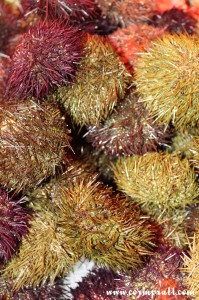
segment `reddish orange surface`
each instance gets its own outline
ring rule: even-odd
[[[169,10],[175,7],[175,8],[184,9],[184,10],[188,8],[188,7],[185,0],[156,0],[157,4],[155,5],[157,5],[157,9],[159,12],[163,12],[167,10]]]
[[[157,287],[157,291],[158,290],[164,295],[157,295],[155,298],[155,300],[185,300],[187,299],[183,296],[179,295],[174,295],[174,294],[182,291],[180,289],[177,282],[173,279],[162,279],[164,280],[160,280]],[[169,292],[170,290],[170,296],[169,294],[168,290]]]

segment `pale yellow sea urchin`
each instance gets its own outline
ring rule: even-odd
[[[138,60],[135,72],[135,81],[138,93],[140,94],[151,116],[155,118],[158,123],[167,125],[171,122],[177,128],[182,128],[187,126],[194,127],[199,120],[199,39],[195,37],[181,34],[182,35],[164,35],[162,39],[157,39],[150,48],[147,49],[147,52],[142,54]]]

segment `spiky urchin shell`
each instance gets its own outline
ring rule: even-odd
[[[64,213],[60,217],[58,208],[52,203],[42,200],[44,201],[36,201],[28,205],[33,209],[34,213],[30,223],[30,228],[27,237],[22,239],[19,251],[15,257],[13,257],[5,267],[2,274],[2,278],[8,281],[12,281],[12,287],[14,291],[19,291],[21,288],[41,286],[46,283],[54,284],[56,278],[62,276],[64,272],[68,271],[78,259],[77,252],[73,246],[73,238],[68,233],[65,225],[68,221],[64,218]]]
[[[124,27],[130,23],[146,22],[147,21],[153,16],[156,10],[156,5],[155,1],[143,0],[124,0],[120,1],[110,0],[112,1],[106,0],[96,0],[97,3],[101,10],[103,15],[108,17],[112,22],[113,24],[117,24],[123,27]]]
[[[23,236],[25,236],[28,230],[28,223],[30,216],[27,209],[21,206],[21,200],[15,201],[9,198],[8,194],[4,190],[0,189],[0,233],[1,231],[0,240],[0,258],[4,261],[2,262],[7,262],[13,253],[17,249],[19,242]]]
[[[44,180],[50,176],[53,175],[64,166],[67,160],[67,153],[71,151],[69,131],[65,122],[56,106],[52,103],[46,103],[39,105],[33,101],[29,100],[19,104],[0,106],[0,122],[1,126],[0,133],[1,146],[0,159],[0,184],[12,190],[16,189],[17,191],[35,188],[38,185]]]
[[[95,2],[95,0],[47,0],[22,0],[22,5],[26,12],[34,9],[38,9],[40,13],[45,14],[49,17],[54,18],[60,18],[65,19],[70,18],[75,20],[76,21],[80,22],[92,19],[97,16],[98,16],[99,12],[99,10]]]
[[[107,118],[113,110],[114,107],[118,101],[124,97],[126,88],[131,79],[130,75],[126,70],[118,55],[114,51],[107,39],[96,35],[87,35],[84,50],[84,57],[81,61],[79,68],[76,75],[76,80],[71,86],[60,88],[57,96],[61,101],[66,111],[68,112],[72,119],[73,123],[81,126],[88,125],[97,125],[101,121]]]
[[[113,168],[116,183],[118,188],[134,199],[143,206],[143,208],[149,212],[154,213],[158,216],[163,212],[171,212],[176,209],[184,208],[188,204],[196,203],[199,190],[196,180],[196,176],[191,169],[188,161],[186,158],[182,159],[176,154],[167,154],[154,152],[152,153],[147,153],[142,156],[120,157],[117,161]]]
[[[130,200],[118,194],[114,194],[112,189],[102,184],[102,182],[98,181],[95,174],[86,174],[85,172],[73,165],[70,170],[57,181],[45,188],[40,188],[34,191],[29,197],[34,204],[36,200],[40,202],[46,199],[53,202],[58,208],[57,215],[63,217],[65,221],[65,229],[67,233],[73,240],[72,244],[74,249],[78,250],[79,256],[87,258],[102,266],[107,266],[114,269],[124,269],[133,268],[142,263],[142,257],[151,253],[151,249],[155,242],[155,236],[156,228],[150,222],[148,217],[142,215],[138,207],[133,204]]]
[[[187,273],[187,277],[184,279],[184,283],[187,285],[189,290],[192,291],[193,299],[197,300],[199,297],[199,284],[198,286],[199,278],[199,231],[199,227],[198,227],[196,232],[193,237],[188,239],[189,246],[189,250],[187,254],[184,254],[183,261],[184,259],[184,266],[183,271]]]
[[[61,297],[64,293],[64,289],[62,285],[57,283],[53,285],[45,284],[43,286],[35,288],[29,287],[22,289],[18,291],[14,291],[12,288],[12,282],[7,282],[3,280],[0,279],[0,299],[3,300],[52,300],[63,299],[63,297]]]
[[[157,39],[150,48],[147,49],[147,52],[142,54],[138,60],[135,72],[135,83],[137,87],[137,91],[142,98],[151,116],[154,117],[159,124],[168,124],[171,122],[177,128],[194,127],[199,120],[198,108],[199,104],[198,95],[199,83],[198,79],[199,53],[199,39],[195,37],[181,34],[181,35],[169,35],[164,35],[162,39]]]
[[[23,38],[17,47],[13,55],[7,87],[7,93],[10,98],[26,99],[30,97],[42,98],[48,95],[49,92],[61,86],[66,85],[73,80],[78,63],[82,56],[82,51],[83,47],[82,40],[82,32],[74,26],[63,24],[59,22],[48,21],[50,22],[40,22],[35,25],[29,27],[28,32],[24,34]]]
[[[93,147],[104,153],[113,157],[122,156],[120,155],[129,156],[135,154],[141,155],[147,152],[156,151],[159,145],[161,145],[167,142],[166,134],[163,128],[157,126],[153,124],[153,120],[148,118],[147,111],[134,93],[132,93],[122,102],[118,106],[115,111],[104,123],[104,124],[98,127],[94,126],[88,128],[88,132],[85,134],[87,142],[91,142]]]

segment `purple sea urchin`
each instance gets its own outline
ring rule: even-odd
[[[135,299],[144,300],[149,300],[153,299],[158,300],[173,300],[171,293],[174,287],[175,292],[185,289],[184,281],[185,274],[179,269],[182,265],[182,250],[176,247],[170,247],[167,245],[161,245],[158,249],[145,263],[142,268],[137,270],[132,273],[118,272],[112,272],[112,270],[95,267],[79,284],[76,288],[71,290],[73,297],[72,299],[79,300],[96,300],[94,299],[103,300],[115,300],[119,299],[124,300],[131,300]],[[174,299],[183,300],[188,299],[180,296]],[[163,298],[160,297],[162,292]]]
[[[72,26],[68,26],[59,22],[50,22],[39,23],[29,28],[27,33],[24,34],[23,38],[17,47],[12,58],[12,63],[11,65],[7,88],[7,93],[11,98],[26,99],[33,96],[37,98],[41,98],[47,96],[49,92],[61,86],[68,84],[73,78],[79,61],[82,55],[82,33],[76,28]]]
[[[42,14],[46,14],[51,17],[54,18],[60,18],[65,19],[70,18],[76,22],[80,22],[92,19],[97,15],[99,14],[99,10],[95,2],[95,0],[36,0],[22,0],[22,5],[26,11],[27,10],[38,9]]]
[[[149,51],[141,55],[137,63],[135,73],[135,81],[138,93],[141,97],[149,112],[149,115],[155,118],[158,124],[168,124],[172,122],[176,129],[183,128],[187,126],[192,127],[196,126],[199,120],[198,107],[199,103],[198,96],[199,84],[198,77],[199,55],[199,39],[193,36],[183,35],[173,35],[167,34],[161,39],[157,39],[147,51]]]
[[[88,128],[88,131],[85,135],[87,141],[92,143],[92,146],[102,152],[111,156],[112,157],[116,157],[122,155],[127,156],[135,154],[140,155],[152,151],[156,151],[159,145],[161,145],[167,142],[166,135],[163,128],[154,125],[152,120],[148,118],[147,111],[144,107],[142,103],[138,102],[138,97],[132,93],[125,101],[121,102],[115,112],[99,127],[94,126]]]
[[[173,8],[170,10],[166,11],[161,14],[156,14],[158,15],[153,16],[149,22],[149,24],[154,26],[156,27],[160,27],[164,28],[170,33],[175,33],[179,34],[184,33],[193,34],[196,30],[196,24],[197,22],[189,13],[177,8]]]
[[[117,281],[114,279],[116,279],[116,275],[112,270],[104,268],[100,268],[95,266],[94,270],[93,270],[84,278],[82,282],[80,282],[76,288],[70,290],[74,300],[84,300],[88,299],[90,300],[99,299],[103,299],[108,300],[107,295],[107,291],[112,290],[116,290]],[[71,298],[66,298],[69,300],[71,300]],[[113,299],[112,296],[111,299]],[[118,298],[113,298],[116,299]]]
[[[51,19],[55,21],[60,20],[60,18],[64,22],[68,22],[78,27],[82,30],[89,33],[94,34],[106,35],[115,30],[116,26],[110,23],[110,21],[105,17],[101,15],[101,11],[97,5],[95,0],[59,0],[37,0],[39,1],[31,0],[23,0],[22,5],[26,15],[33,14],[38,16],[44,19]]]
[[[3,300],[53,300],[62,299],[62,296],[64,292],[64,287],[60,284],[56,283],[53,285],[45,284],[41,287],[34,288],[30,287],[25,288],[18,291],[13,291],[12,288],[12,282],[9,282],[9,283],[5,281],[0,279],[0,299]]]
[[[0,189],[0,257],[5,263],[9,259],[14,251],[15,251],[22,236],[26,235],[28,226],[28,222],[29,218],[28,211],[24,207],[20,206],[20,201],[15,201],[9,198],[8,194],[4,190]]]
[[[86,21],[84,20],[95,18],[98,13],[97,7],[95,1],[96,0],[65,0],[59,1],[61,0],[48,0],[48,5],[55,9],[57,14],[59,15],[59,16],[64,14],[77,21]]]

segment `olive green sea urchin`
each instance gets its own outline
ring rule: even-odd
[[[151,249],[155,240],[154,234],[156,229],[150,223],[147,217],[142,215],[138,207],[133,204],[130,200],[120,194],[115,194],[112,189],[106,186],[96,178],[96,174],[87,174],[75,166],[70,169],[58,181],[51,185],[35,190],[30,197],[34,205],[39,202],[47,200],[57,206],[56,214],[64,220],[64,227],[68,236],[72,237],[73,243],[74,251],[78,250],[79,257],[85,257],[94,261],[103,266],[108,266],[114,269],[125,269],[137,267],[142,261],[142,256],[150,253]]]
[[[158,215],[162,210],[169,211],[178,208],[182,208],[189,204],[196,202],[196,198],[199,194],[199,189],[196,182],[196,176],[190,168],[189,162],[186,158],[181,160],[179,156],[175,154],[166,154],[154,152],[155,153],[147,153],[142,156],[122,157],[117,160],[116,164],[113,168],[116,182],[119,189],[123,191],[134,199],[148,211],[158,211]]]
[[[138,93],[140,94],[151,116],[155,117],[156,121],[160,124],[169,124],[171,121],[176,128],[184,127],[187,125],[190,127],[194,127],[199,120],[199,81],[198,77],[199,73],[199,39],[195,37],[181,34],[182,35],[173,35],[167,34],[161,39],[157,39],[147,51],[141,55],[136,66],[135,75],[135,81]]]
[[[104,265],[116,270],[123,269],[127,270],[135,267],[142,262],[142,256],[150,253],[150,248],[153,244],[154,240],[153,226],[149,223],[145,217],[141,216],[139,209],[126,198],[118,194],[115,195],[110,188],[106,187],[100,182],[96,180],[95,175],[85,178],[78,177],[73,183],[67,185],[64,189],[62,188],[56,196],[58,205],[67,218],[70,230],[72,236],[75,236],[74,243],[76,247],[79,251],[80,255],[93,260],[100,265]]]
[[[185,231],[183,224],[187,214],[187,205],[198,202],[197,197],[199,194],[199,189],[196,180],[196,175],[190,167],[188,159],[184,158],[182,161],[179,156],[175,154],[166,154],[154,152],[155,153],[147,153],[142,156],[138,156],[119,158],[113,167],[113,170],[117,187],[142,206],[142,209],[148,213],[152,217],[162,226],[165,237],[168,242],[179,247],[184,246],[186,242]]]
[[[51,202],[50,204],[44,201],[39,201],[41,202],[30,203],[30,205],[35,211],[34,216],[30,223],[30,229],[27,238],[22,238],[22,243],[17,256],[12,258],[5,268],[2,278],[13,281],[13,289],[18,290],[27,286],[35,287],[45,283],[46,282],[53,284],[57,276],[60,276],[77,261],[77,257],[72,246],[71,239],[63,225],[64,223],[63,219],[59,217],[55,206]]]
[[[94,35],[94,36],[88,35],[84,49],[85,55],[81,62],[78,70],[76,74],[76,81],[71,86],[63,87],[58,90],[58,97],[63,105],[67,112],[72,118],[73,123],[81,126],[86,125],[97,125],[101,121],[107,118],[107,117],[112,111],[117,102],[124,97],[126,87],[129,82],[131,77],[125,68],[118,55],[114,53],[111,45],[105,38]]]

